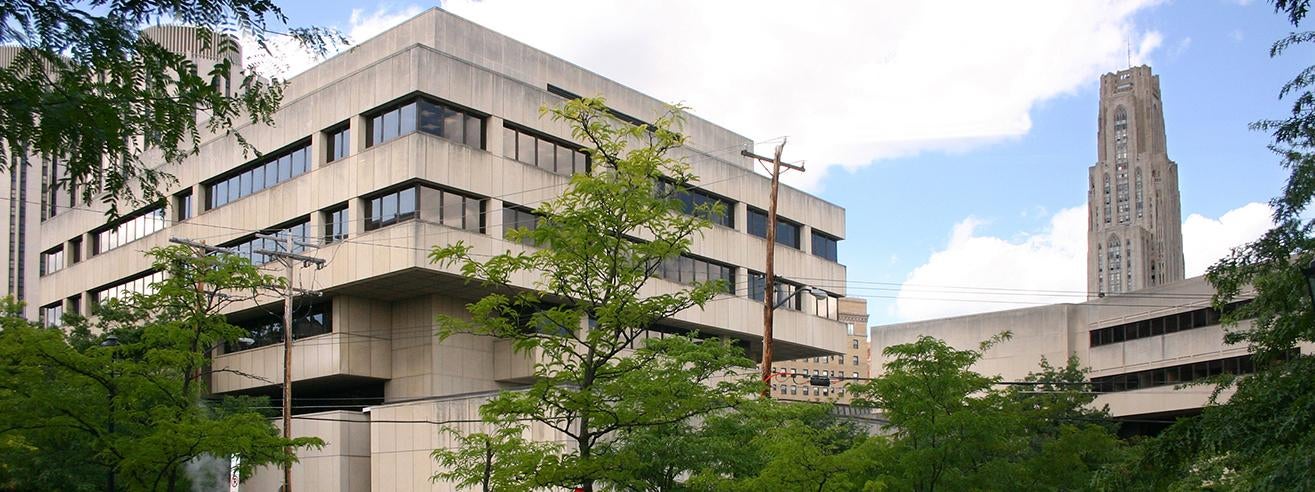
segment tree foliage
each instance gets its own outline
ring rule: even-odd
[[[534,382],[522,390],[502,392],[481,407],[481,416],[493,426],[505,427],[527,421],[557,431],[570,445],[558,451],[539,449],[532,486],[579,486],[590,492],[598,482],[624,483],[627,463],[635,458],[617,440],[627,433],[684,424],[711,412],[735,406],[762,384],[751,378],[719,378],[729,371],[754,367],[740,349],[724,341],[679,335],[647,339],[660,321],[692,308],[701,308],[727,287],[721,280],[694,283],[688,287],[655,293],[647,287],[663,261],[674,259],[688,250],[693,238],[708,226],[707,214],[724,212],[705,205],[687,215],[675,195],[695,180],[687,163],[668,155],[685,141],[679,131],[682,110],[676,107],[649,126],[633,126],[612,116],[601,99],[580,99],[545,112],[555,120],[570,123],[575,139],[587,143],[592,165],[590,173],[573,175],[567,191],[537,208],[537,228],[511,231],[509,239],[542,246],[531,250],[476,260],[465,243],[434,248],[430,258],[438,263],[459,265],[463,273],[494,292],[469,306],[470,319],[440,317],[441,337],[465,332],[511,340],[518,351],[535,357]],[[513,287],[513,278],[538,278],[530,290]]]
[[[136,294],[101,305],[92,324],[71,316],[64,329],[40,327],[22,319],[12,301],[0,325],[0,477],[0,485],[20,489],[100,490],[112,472],[120,487],[130,490],[183,490],[192,480],[185,471],[190,462],[206,457],[240,456],[242,476],[248,476],[258,466],[296,460],[284,447],[320,446],[318,438],[283,439],[259,408],[268,406],[267,400],[247,398],[206,399],[203,383],[208,376],[207,355],[216,344],[236,341],[243,331],[226,322],[222,309],[279,280],[261,274],[244,259],[227,256],[195,256],[185,246],[151,250],[155,268],[168,274],[150,294]],[[118,346],[102,346],[108,335],[115,335]]]
[[[161,163],[176,163],[195,152],[206,133],[232,133],[249,149],[234,128],[242,122],[269,124],[281,100],[283,81],[263,79],[251,69],[235,66],[236,36],[246,36],[264,50],[273,37],[288,37],[317,55],[345,40],[338,32],[319,28],[284,27],[288,19],[271,0],[203,0],[187,2],[146,1],[132,2],[50,0],[0,0],[0,45],[17,47],[11,63],[0,68],[0,137],[9,152],[0,152],[0,168],[11,171],[31,157],[60,160],[67,166],[68,178],[61,188],[78,190],[82,201],[104,200],[115,214],[119,203],[158,197],[157,188],[168,185],[171,177]],[[169,50],[140,31],[145,27],[165,23],[197,27],[197,41],[215,62],[199,62]],[[149,150],[159,157],[142,158]]]

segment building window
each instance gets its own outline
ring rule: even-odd
[[[483,118],[465,110],[424,98],[419,98],[395,105],[374,114],[369,119],[367,147],[377,145],[417,131],[437,136],[455,142],[478,148],[484,148],[483,133]]]
[[[1123,290],[1122,267],[1123,261],[1122,248],[1122,244],[1120,240],[1117,236],[1111,236],[1108,245],[1107,254],[1108,280],[1109,293],[1121,293]]]
[[[50,305],[42,307],[39,312],[39,321],[42,326],[49,327],[61,326],[64,312],[64,307],[63,302],[57,302]]]
[[[511,231],[523,229],[528,231],[536,229],[539,217],[530,210],[526,208],[513,205],[504,202],[503,207],[503,229],[504,239],[509,239],[509,235]],[[532,239],[527,237],[522,239],[521,244],[534,245]]]
[[[799,296],[794,296],[795,289],[800,288],[799,284],[789,282],[777,277],[774,286],[774,298],[778,304],[784,302],[778,308],[798,311],[801,310],[802,304]],[[749,271],[748,278],[748,295],[750,299],[761,302],[765,300],[765,275],[758,272]]]
[[[859,364],[859,358],[857,355],[853,355],[855,356],[852,356],[852,364],[856,366],[860,365]]]
[[[537,167],[551,173],[567,176],[578,173],[587,173],[589,169],[589,156],[580,150],[580,146],[517,127],[504,126],[503,155],[528,165]]]
[[[1177,385],[1224,374],[1242,375],[1256,372],[1251,353],[1240,356],[1185,364],[1115,375],[1091,378],[1092,389],[1098,393],[1129,391],[1160,386]],[[1286,359],[1291,356],[1285,356],[1280,359]]]
[[[419,185],[408,185],[407,187],[373,197],[366,201],[365,220],[365,230],[372,230],[418,217],[423,220],[469,231],[483,233],[484,229],[483,211],[485,200],[456,192]]]
[[[310,155],[310,140],[306,139],[280,151],[263,156],[255,162],[243,166],[225,176],[206,184],[208,209],[214,209],[304,174],[308,171]]]
[[[226,344],[225,352],[231,352],[281,343],[283,339],[283,318],[281,314],[270,313],[253,319],[234,321],[233,324],[247,331],[247,336],[255,342],[248,346],[238,346],[234,344]],[[332,332],[332,302],[322,302],[308,306],[294,306],[292,338],[296,340]],[[282,313],[278,309],[275,313]]]
[[[55,216],[61,212],[72,208],[76,202],[77,189],[69,178],[66,164],[62,160],[55,158],[47,158],[42,160],[42,172],[43,188],[41,194],[41,207],[40,220],[44,221]]]
[[[309,222],[307,218],[303,217],[291,223],[271,228],[261,231],[260,235],[271,236],[277,236],[277,239],[260,237],[255,235],[246,237],[225,245],[225,247],[233,250],[236,255],[246,258],[254,265],[262,265],[274,260],[275,258],[258,251],[285,252],[299,253],[305,250],[305,246],[295,243],[298,241],[304,243],[309,240]],[[294,242],[289,252],[286,238],[290,235]]]
[[[713,281],[720,279],[724,281],[726,293],[734,294],[734,267],[717,262],[681,255],[681,256],[664,260],[654,272],[654,276],[678,283],[689,284]]]
[[[658,183],[658,193],[663,196],[680,200],[682,210],[685,214],[704,218],[717,225],[734,229],[734,213],[735,201],[714,194],[694,187],[679,187],[673,182],[663,180]]]
[[[800,225],[778,215],[777,220],[776,243],[798,249],[800,244]],[[748,210],[748,233],[765,239],[767,235],[767,213],[751,207]]]
[[[1142,218],[1144,214],[1143,212],[1144,206],[1144,197],[1142,173],[1140,168],[1135,168],[1135,196],[1137,217]]]
[[[120,220],[114,225],[93,233],[93,255],[104,253],[166,228],[165,209],[161,206],[155,206]]]
[[[852,374],[852,378],[857,379],[859,376],[860,375],[856,372],[853,372]]]
[[[163,281],[165,277],[165,272],[148,272],[102,288],[91,293],[91,302],[93,306],[100,305],[113,299],[121,299],[130,294],[151,294],[154,290],[154,284]]]
[[[332,243],[348,239],[349,225],[348,207],[345,203],[336,207],[323,211],[324,233],[324,243]]]
[[[791,385],[790,388],[790,393],[793,395],[797,395],[797,386],[795,385]]]
[[[1210,307],[1142,320],[1091,330],[1089,334],[1091,347],[1113,344],[1141,338],[1157,336],[1201,327],[1218,325],[1223,314],[1228,313],[1251,301],[1249,299],[1228,304],[1222,313]]]
[[[860,341],[857,339],[852,339],[851,344],[851,345],[853,349],[858,349],[860,346]]]
[[[62,245],[41,253],[39,268],[40,270],[39,275],[44,276],[56,272],[64,268],[65,264],[65,253]]]
[[[194,213],[193,204],[193,194],[190,188],[175,195],[174,203],[175,209],[175,217],[176,221],[182,221],[192,218]]]
[[[1111,223],[1111,184],[1109,174],[1105,173],[1103,176],[1103,217],[1104,223]]]
[[[815,228],[812,233],[812,253],[815,255],[833,262],[838,261],[838,238],[818,231]]]
[[[326,151],[326,162],[331,162],[339,160],[348,156],[350,149],[350,127],[346,124],[339,126],[326,131],[327,137],[326,142],[327,146]]]
[[[81,307],[81,299],[80,295],[75,295],[67,299],[67,304],[66,312],[74,314],[82,314]]]
[[[1114,123],[1116,160],[1127,160],[1128,134],[1128,122],[1126,110],[1121,106],[1116,109]]]
[[[82,238],[79,236],[69,240],[68,245],[69,260],[70,264],[76,264],[82,260]]]

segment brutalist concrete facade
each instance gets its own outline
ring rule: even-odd
[[[432,264],[426,257],[431,246],[463,241],[484,256],[527,248],[503,239],[505,220],[561,193],[572,171],[522,158],[515,150],[527,137],[562,162],[573,162],[570,128],[540,116],[540,107],[559,105],[571,94],[605,96],[611,109],[648,122],[667,109],[663,102],[443,11],[433,8],[292,78],[273,126],[245,126],[238,129],[264,156],[246,155],[234,139],[219,134],[203,140],[199,154],[167,170],[179,180],[165,209],[143,208],[110,225],[95,204],[61,208],[43,219],[30,212],[24,226],[27,256],[26,299],[37,313],[57,309],[87,313],[95,303],[127,291],[147,288],[154,273],[142,252],[178,236],[227,247],[261,260],[255,233],[289,230],[329,244],[302,253],[328,260],[324,269],[301,268],[295,285],[323,292],[323,296],[298,300],[293,356],[294,434],[327,436],[330,447],[305,455],[293,474],[299,490],[449,490],[448,485],[429,482],[436,468],[428,453],[445,442],[433,421],[474,417],[479,402],[492,392],[520,387],[532,378],[532,359],[505,343],[475,336],[434,337],[436,314],[465,315],[465,305],[485,293],[460,279],[457,268]],[[755,356],[760,352],[761,304],[750,298],[750,277],[763,269],[764,240],[749,232],[749,216],[767,208],[769,182],[740,154],[753,140],[691,115],[683,128],[690,145],[678,151],[700,178],[700,191],[730,204],[728,223],[714,226],[693,242],[689,266],[729,273],[735,291],[667,321],[669,327],[733,339]],[[779,214],[798,227],[793,246],[777,248],[776,270],[784,281],[827,286],[833,298],[815,305],[812,299],[776,314],[776,351],[783,359],[846,353],[850,340],[834,306],[845,294],[846,267],[812,252],[812,236],[845,237],[845,209],[801,191],[782,186]],[[276,394],[282,382],[282,353],[268,324],[279,311],[278,298],[236,306],[231,319],[263,336],[255,348],[216,351],[212,389],[218,394]],[[460,222],[430,206],[449,199],[469,207]],[[277,474],[263,473],[244,488],[272,490]],[[653,279],[646,292],[659,293],[678,288],[671,280]],[[35,264],[54,257],[62,252],[58,267],[36,273]],[[533,286],[534,274],[515,278],[521,286]],[[555,439],[539,428],[535,438]]]

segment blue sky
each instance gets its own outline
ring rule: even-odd
[[[683,2],[626,3],[585,0],[533,2],[453,0],[443,7],[657,97],[691,104],[697,114],[759,140],[790,134],[787,156],[809,161],[810,173],[792,182],[848,209],[848,232],[839,254],[849,268],[850,294],[867,297],[873,324],[1071,300],[1054,294],[1084,290],[1085,208],[1087,167],[1095,161],[1098,74],[1127,67],[1130,52],[1135,64],[1148,63],[1161,78],[1170,158],[1178,163],[1189,274],[1263,230],[1268,221],[1262,204],[1276,193],[1285,175],[1266,146],[1268,136],[1247,129],[1248,122],[1283,115],[1289,106],[1276,98],[1279,86],[1298,70],[1309,49],[1271,60],[1267,48],[1290,27],[1265,2],[1116,0],[1093,2],[938,3],[939,8],[911,3],[829,2],[816,11],[785,3]],[[331,0],[281,2],[294,24],[330,25],[365,38],[431,5],[416,3],[366,4]]]

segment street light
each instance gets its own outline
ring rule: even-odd
[[[794,290],[796,291],[790,295],[784,298],[775,303],[772,309],[777,309],[794,298],[803,293],[808,293],[818,300],[825,300],[828,298],[828,294],[824,290],[810,286],[802,286]]]
[[[116,397],[116,387],[113,380],[115,376],[113,362],[117,355],[116,347],[120,345],[117,335],[109,334],[104,339],[99,346],[109,349],[111,354],[110,379],[107,389],[108,397],[107,428],[111,441],[115,432],[114,411],[114,401]],[[107,491],[112,492],[116,491],[116,478],[115,474],[117,465],[112,465],[108,467],[107,476]]]
[[[771,313],[803,293],[808,293],[818,300],[824,300],[828,298],[828,294],[819,288],[804,285],[797,288],[789,295],[773,303],[770,310],[765,310],[765,327],[763,339],[763,351],[761,367],[763,383],[765,384],[775,375],[772,370],[772,352],[771,348],[773,340],[771,328],[773,324]],[[771,396],[769,388],[764,387],[761,397],[767,400]],[[774,279],[765,278],[763,283],[772,282],[767,285],[774,285]]]

